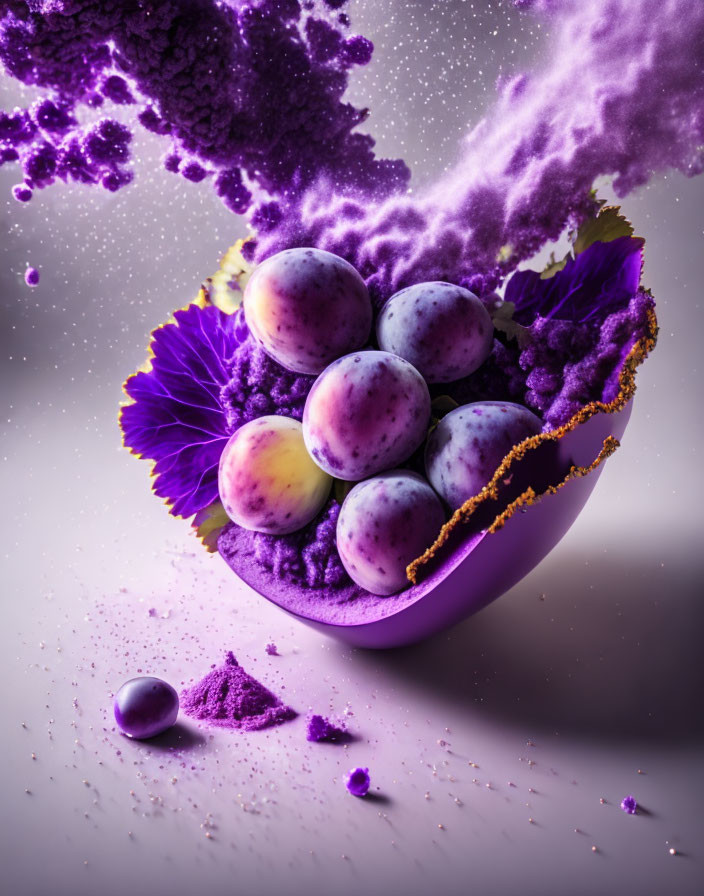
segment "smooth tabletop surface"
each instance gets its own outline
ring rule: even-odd
[[[517,894],[551,896],[698,894],[704,891],[703,553],[702,396],[704,380],[701,358],[704,182],[664,177],[623,204],[646,243],[645,279],[659,301],[660,345],[641,370],[631,423],[581,517],[549,557],[511,591],[478,615],[421,645],[382,653],[347,648],[291,619],[238,582],[149,491],[148,467],[122,450],[116,419],[123,379],[144,360],[148,332],[190,298],[244,228],[209,192],[159,170],[160,142],[142,136],[135,185],[115,196],[59,185],[22,207],[8,198],[16,173],[0,170],[0,249],[3,545],[2,610],[2,890],[15,896],[233,894]],[[115,729],[111,697],[126,679],[145,673],[163,677],[178,689],[201,677],[228,652],[300,714],[280,727],[252,733],[207,728],[181,716],[174,731],[148,742],[129,741]],[[304,717],[312,711],[345,721],[353,738],[347,746],[307,743]],[[384,64],[411,65],[390,25],[374,35],[373,15],[366,13]],[[346,793],[343,774],[356,765],[369,767],[373,789],[363,801]],[[405,85],[396,75],[390,98],[373,70],[357,88],[398,104]],[[460,72],[453,75],[467,92],[468,110],[456,133],[480,107],[483,94]],[[419,73],[406,84],[410,107],[422,106]],[[41,283],[31,291],[22,280],[27,263],[41,269]],[[15,84],[0,80],[4,106],[22,98]],[[388,152],[394,143],[393,127],[382,121],[377,129]],[[642,809],[632,817],[618,807],[632,793]],[[443,136],[438,155],[451,157]]]

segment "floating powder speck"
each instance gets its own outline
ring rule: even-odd
[[[224,664],[214,669],[199,682],[184,691],[181,697],[181,709],[186,715],[205,722],[210,725],[251,731],[277,725],[296,717],[297,713],[283,703],[263,685],[243,670],[232,653],[228,651]]]
[[[636,814],[638,804],[634,796],[628,795],[622,800],[621,805],[621,809],[628,814]]]

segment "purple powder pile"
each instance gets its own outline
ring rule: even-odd
[[[268,656],[280,656],[276,643],[270,642],[265,646],[265,650]]]
[[[196,684],[184,691],[181,696],[181,709],[187,715],[213,726],[252,731],[277,725],[296,717],[297,713],[283,703],[263,685],[243,670],[236,660],[232,652],[228,652],[223,665],[215,668]]]
[[[346,778],[345,783],[346,788],[353,796],[360,797],[364,797],[368,793],[370,785],[370,780],[369,769],[359,767],[350,771]]]
[[[621,809],[628,814],[632,815],[636,814],[638,806],[637,802],[634,796],[628,795],[622,800],[621,805]]]
[[[308,719],[306,736],[308,741],[318,743],[318,742],[343,743],[351,739],[348,733],[344,728],[333,725],[327,718],[320,715],[314,714]]]

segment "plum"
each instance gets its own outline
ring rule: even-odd
[[[300,422],[292,418],[275,415],[266,415],[244,424],[230,438],[223,451],[219,466],[218,482],[220,498],[228,517],[243,528],[269,534],[280,535],[296,531],[311,521],[320,511],[330,492],[332,480],[312,459],[305,448]]]
[[[454,284],[438,281],[415,284],[393,295],[384,306],[378,318],[376,330],[379,347],[400,356],[414,365],[429,383],[449,383],[473,373],[488,357],[492,347],[494,330],[491,318],[483,303],[470,291]]]
[[[394,470],[357,484],[346,497],[339,514],[337,525],[337,546],[342,562],[350,576],[357,584],[376,595],[390,595],[409,586],[405,568],[432,544],[445,520],[445,512],[440,500],[428,483],[418,474],[405,470]]]
[[[490,480],[503,459],[513,446],[542,430],[542,421],[525,407],[511,402],[495,401],[482,401],[458,407],[444,417],[430,435],[425,449],[425,467],[428,480],[453,511],[482,490]]]
[[[361,348],[368,339],[372,321],[372,304],[366,285],[356,269],[343,259],[326,251],[310,248],[297,248],[283,251],[267,259],[255,269],[246,286],[243,301],[245,319],[252,334],[269,356],[290,371],[307,374],[318,374],[335,359]]]
[[[309,452],[322,469],[339,479],[357,481],[396,466],[404,461],[420,446],[426,435],[430,417],[431,403],[428,387],[420,373],[408,362],[390,353],[370,350],[351,354],[337,360],[324,370],[314,383],[305,404],[303,418],[303,436]]]

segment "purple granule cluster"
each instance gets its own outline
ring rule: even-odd
[[[342,727],[335,726],[326,718],[321,715],[315,714],[308,719],[306,737],[308,741],[317,743],[319,742],[342,743],[349,739],[347,731]]]
[[[82,106],[93,109],[107,100],[120,105],[142,103],[137,119],[147,130],[170,137],[176,151],[185,153],[216,172],[213,188],[232,212],[246,212],[252,199],[247,177],[273,197],[298,195],[321,175],[353,184],[382,196],[406,185],[410,174],[404,163],[375,160],[372,138],[352,132],[367,114],[342,100],[351,67],[369,63],[373,47],[364,37],[344,35],[347,23],[329,12],[330,4],[301,4],[296,0],[252,0],[231,5],[212,0],[152,0],[148,3],[113,4],[92,0],[57,0],[42,5],[30,0],[11,0],[0,7],[0,61],[8,74],[29,85],[48,90],[58,100],[40,116],[34,108],[0,115],[0,149],[15,149],[28,181],[42,188],[58,177],[117,189],[129,181],[129,173],[117,167],[107,172],[83,151],[83,134],[73,114]],[[44,176],[38,182],[31,172],[40,168]],[[188,177],[195,170],[187,166],[181,173]]]
[[[253,555],[258,563],[277,577],[312,588],[333,588],[349,584],[349,578],[341,562],[336,545],[336,528],[340,505],[331,499],[316,519],[302,529],[289,535],[275,536],[255,532],[251,533]]]
[[[607,315],[600,325],[539,317],[530,327],[531,342],[520,354],[520,367],[527,373],[525,402],[539,411],[548,429],[564,425],[581,408],[593,401],[609,402],[618,395],[619,377],[625,359],[634,344],[646,335],[649,325],[647,312],[655,306],[652,297],[641,288],[625,308]]]
[[[628,814],[632,815],[636,814],[638,806],[637,802],[634,796],[628,795],[622,800],[621,805],[621,809]]]
[[[468,376],[449,384],[434,387],[433,392],[438,395],[443,394],[450,395],[459,405],[477,401],[492,400],[510,401],[521,403],[525,401],[526,378],[518,363],[520,351],[515,340],[505,342],[495,339],[490,355],[478,370]]]
[[[250,335],[236,350],[231,360],[231,379],[221,392],[221,401],[226,417],[228,429],[232,432],[251,420],[265,415],[276,414],[301,420],[307,395],[316,377],[290,372],[268,356]]]
[[[242,669],[232,652],[228,652],[223,665],[216,667],[199,682],[181,694],[181,708],[186,715],[214,726],[252,731],[280,724],[295,717],[297,713],[283,703],[263,685]]]
[[[364,797],[368,793],[370,785],[370,777],[368,768],[357,767],[349,772],[345,780],[345,785],[347,789],[353,796],[360,797]]]

